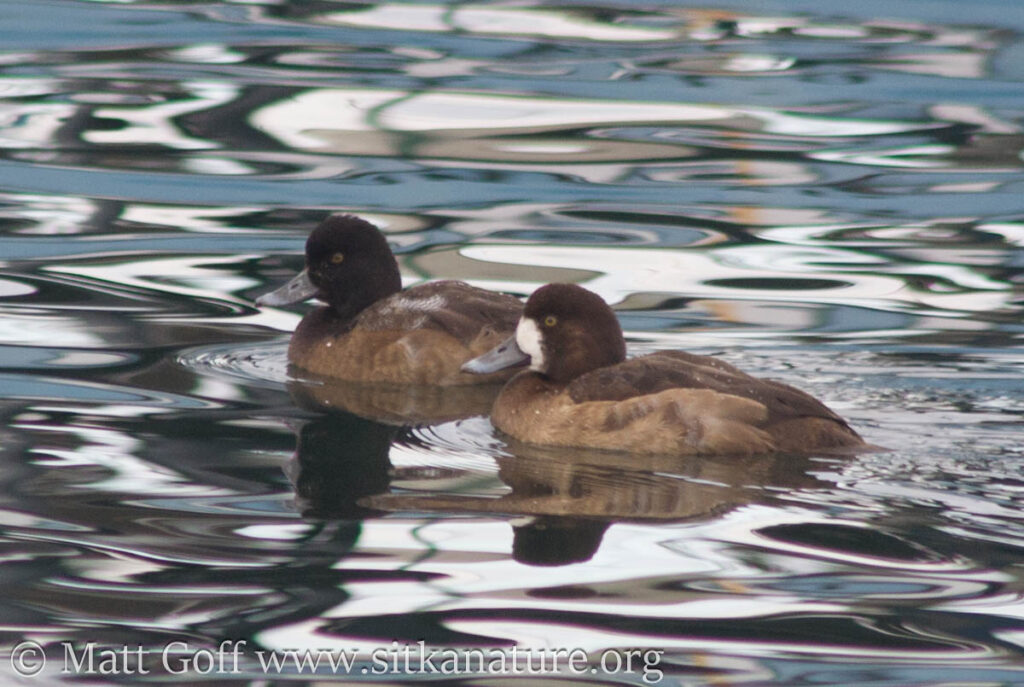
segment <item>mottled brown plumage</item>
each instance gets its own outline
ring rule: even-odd
[[[464,362],[486,351],[511,334],[522,310],[521,303],[512,296],[490,292],[458,281],[441,281],[422,284],[402,291],[397,263],[382,233],[370,223],[353,216],[331,216],[313,231],[306,243],[306,271],[286,286],[260,300],[276,305],[314,296],[327,303],[304,316],[292,337],[287,358],[294,366],[320,375],[352,381],[442,385],[485,384],[509,378],[511,371],[477,377],[459,370]]]
[[[521,441],[537,444],[593,448],[657,454],[756,454],[780,451],[805,452],[865,446],[860,436],[839,416],[807,393],[780,382],[755,378],[716,358],[677,351],[661,351],[626,361],[621,329],[611,309],[597,296],[575,285],[553,284],[540,288],[527,302],[523,317],[532,323],[517,331],[539,332],[540,343],[524,342],[536,348],[529,371],[521,372],[504,387],[492,410],[492,422],[499,430]]]
[[[424,284],[388,297],[371,305],[349,321],[338,318],[329,307],[321,307],[304,318],[293,335],[289,348],[288,359],[297,366],[314,373],[351,381],[449,385],[490,383],[510,376],[510,371],[482,377],[460,371],[463,363],[495,346],[513,331],[522,305],[513,297],[477,289],[461,282],[443,281]],[[409,305],[417,301],[439,304],[433,310],[417,310]]]

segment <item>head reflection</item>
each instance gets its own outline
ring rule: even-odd
[[[364,507],[360,502],[363,497],[385,492],[389,484],[389,451],[391,443],[399,428],[375,422],[348,413],[338,412],[316,417],[304,423],[298,430],[297,450],[288,472],[296,492],[296,505],[304,517],[312,519],[362,519],[376,515],[380,512]]]

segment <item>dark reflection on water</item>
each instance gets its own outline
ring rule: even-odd
[[[195,662],[176,678],[248,685],[303,680],[301,667],[265,668],[257,651],[351,650],[355,677],[436,681],[437,674],[374,674],[373,651],[399,644],[586,651],[586,670],[535,679],[674,684],[1020,684],[1024,667],[1021,586],[1022,268],[1023,16],[1014,3],[779,3],[732,9],[674,2],[463,4],[308,2],[94,2],[0,3],[0,661],[0,674],[15,678],[9,655],[24,639],[40,643],[50,660],[42,679],[62,680],[63,647],[144,647],[148,674],[91,675],[98,682],[138,683],[170,677],[160,651],[177,640],[180,658],[244,640],[235,672],[206,671]],[[300,268],[303,238],[326,212],[358,212],[384,227],[407,282],[452,277],[524,296],[546,281],[578,281],[615,305],[634,354],[668,346],[710,353],[819,395],[885,451],[845,457],[674,460],[546,451],[505,444],[484,418],[495,388],[449,393],[328,383],[287,370],[284,341],[305,309],[257,309],[252,299]],[[604,671],[604,651],[659,650],[657,671]]]
[[[297,496],[297,505],[305,518],[355,519],[379,514],[379,511],[364,505],[364,497],[386,492],[390,479],[389,449],[399,429],[345,413],[331,413],[304,424],[298,434],[296,453],[290,472]]]

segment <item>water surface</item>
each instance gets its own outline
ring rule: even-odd
[[[504,675],[605,684],[883,685],[1024,684],[1022,304],[1024,12],[1015,1],[707,4],[670,2],[390,3],[0,1],[0,636],[2,673],[42,671],[43,682],[145,683],[169,679],[255,685],[335,679],[492,683]],[[532,449],[503,442],[480,413],[487,399],[313,385],[291,376],[283,359],[288,334],[308,307],[259,309],[252,300],[300,269],[306,233],[328,212],[357,212],[387,231],[408,284],[448,277],[523,296],[550,280],[581,283],[614,304],[634,355],[670,346],[712,355],[814,393],[885,450],[853,456],[668,459]],[[427,648],[504,660],[504,669],[431,674],[421,658]],[[294,657],[326,657],[316,670]]]

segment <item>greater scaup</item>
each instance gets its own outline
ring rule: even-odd
[[[286,285],[257,299],[256,304],[278,306],[316,298],[327,303],[306,315],[293,333],[287,355],[291,364],[315,374],[352,381],[410,384],[452,385],[490,383],[511,376],[509,371],[480,377],[460,371],[461,364],[494,346],[513,332],[523,305],[514,297],[477,288],[460,281],[428,282],[402,291],[399,267],[383,233],[370,222],[351,215],[334,215],[325,219],[310,235],[306,243],[306,268]]]
[[[537,290],[528,300],[514,335],[491,351],[463,365],[465,371],[486,374],[529,360],[531,365],[508,382],[494,403],[491,418],[495,427],[511,437],[527,443],[677,455],[803,452],[867,446],[844,420],[810,395],[780,382],[755,378],[716,358],[677,351],[660,351],[628,360],[622,330],[612,309],[597,295],[574,284],[550,284]]]

